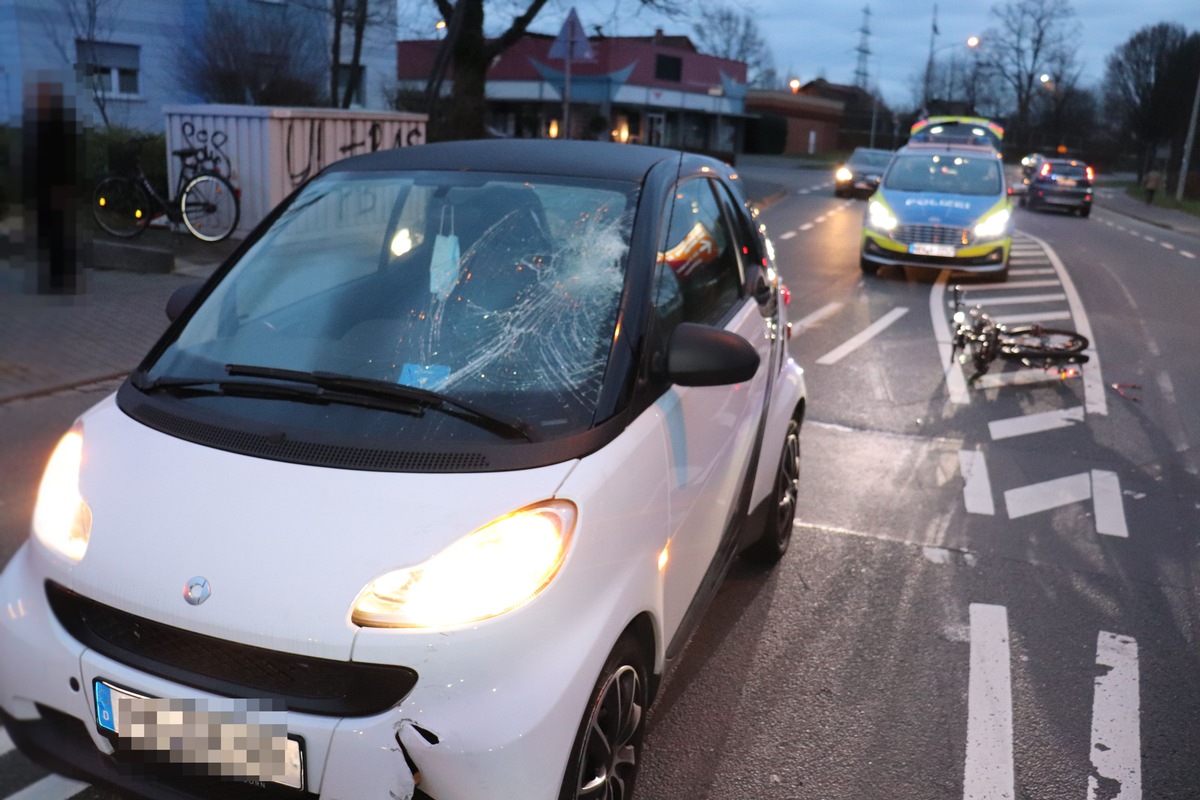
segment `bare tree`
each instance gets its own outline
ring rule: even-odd
[[[59,28],[51,17],[56,14],[52,8],[45,9],[45,26],[55,49],[67,64],[75,68],[90,94],[105,127],[111,126],[106,105],[113,90],[108,77],[97,72],[99,50],[101,45],[110,41],[117,25],[117,20],[123,0],[57,0],[58,13],[64,14],[75,41],[64,42],[58,34]]]
[[[431,0],[446,24],[447,32],[437,64],[429,80],[430,98],[437,101],[430,113],[429,140],[476,139],[485,136],[485,93],[487,69],[497,57],[520,39],[548,0],[523,0],[515,5],[508,3],[510,11],[503,16],[510,21],[496,37],[485,36],[485,0]],[[653,9],[670,14],[679,13],[686,0],[634,0],[638,9]],[[450,97],[443,99],[432,89],[441,83],[447,69],[452,69],[453,77]]]
[[[698,11],[699,19],[691,25],[697,49],[712,56],[746,62],[748,69],[748,83],[753,86],[766,88],[773,87],[777,79],[773,56],[769,46],[761,34],[753,8],[744,8],[740,11],[729,4],[704,4]]]
[[[328,81],[330,106],[337,108],[348,108],[359,91],[363,75],[361,59],[364,43],[369,31],[377,27],[387,31],[387,35],[394,42],[396,11],[396,0],[297,0],[297,5],[319,13],[328,20],[330,27],[330,44]],[[343,64],[343,51],[350,50],[350,63]]]
[[[268,105],[314,105],[322,100],[323,64],[311,16],[299,14],[285,6],[234,9],[226,6],[212,5],[209,9],[204,29],[194,41],[177,52],[176,70],[181,82],[192,87],[207,102]]]
[[[1040,77],[1055,66],[1065,74],[1069,71],[1064,65],[1073,64],[1075,48],[1072,42],[1079,29],[1069,0],[1016,0],[992,8],[991,13],[998,21],[1000,27],[987,30],[983,37],[985,52],[980,56],[986,66],[1002,79],[1009,91],[1015,106],[1017,138],[1022,143],[1028,142],[1031,107],[1038,92],[1044,91]]]
[[[1183,50],[1189,37],[1187,31],[1180,24],[1160,23],[1138,30],[1109,56],[1106,63],[1105,99],[1121,121],[1126,132],[1131,133],[1145,150],[1139,164],[1139,170],[1158,142],[1166,138],[1169,133],[1172,105],[1180,105],[1167,89],[1175,55]]]

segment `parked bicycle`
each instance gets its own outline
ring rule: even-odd
[[[140,160],[140,147],[149,137],[134,137],[118,155],[117,174],[107,176],[98,183],[94,192],[93,213],[97,224],[108,233],[121,238],[132,238],[143,232],[153,218],[165,214],[171,223],[184,225],[193,236],[206,242],[216,242],[226,238],[236,229],[240,214],[240,202],[236,191],[226,178],[214,172],[198,172],[189,165],[194,162],[195,149],[189,148],[173,151],[173,155],[181,161],[174,197],[165,198],[157,192],[145,173]]]
[[[992,320],[979,304],[964,311],[961,286],[955,286],[953,291],[955,304],[952,358],[961,350],[960,363],[970,359],[975,370],[969,381],[975,381],[986,373],[996,358],[1018,362],[1027,367],[1057,370],[1061,378],[1071,373],[1071,365],[1086,364],[1090,357],[1083,353],[1089,343],[1087,338],[1075,331],[1035,325],[1010,327]]]

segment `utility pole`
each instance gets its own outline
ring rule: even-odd
[[[1182,201],[1189,168],[1189,157],[1194,145],[1197,125],[1197,119],[1200,114],[1200,78],[1198,78],[1196,91],[1191,112],[1190,120],[1183,151],[1179,178],[1177,184],[1175,197],[1177,201]]]
[[[929,110],[932,76],[934,64],[934,55],[936,38],[939,32],[937,26],[936,18],[937,12],[937,6],[935,2],[933,10],[929,51],[924,78],[923,97],[923,104],[922,115],[928,115]]]

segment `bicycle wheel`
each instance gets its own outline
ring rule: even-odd
[[[95,220],[100,227],[111,235],[123,238],[131,238],[141,233],[148,225],[151,215],[151,201],[145,189],[138,183],[127,177],[105,177],[95,188],[92,210]]]
[[[204,241],[213,242],[223,240],[236,229],[240,213],[239,201],[235,190],[230,183],[218,175],[204,174],[196,177],[188,182],[181,194],[180,207],[184,224],[195,237]]]
[[[1004,352],[1017,357],[1063,359],[1081,353],[1089,344],[1087,338],[1072,330],[1049,328],[1035,325],[1014,327],[1005,331]]]

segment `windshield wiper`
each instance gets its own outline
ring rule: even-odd
[[[519,418],[479,407],[472,403],[427,389],[380,380],[323,371],[310,372],[253,365],[228,364],[224,367],[229,375],[287,380],[312,385],[320,388],[374,397],[405,401],[448,414],[509,437],[517,435],[531,442],[537,441],[537,434],[528,423]]]
[[[416,416],[424,415],[424,407],[418,403],[401,398],[331,390],[309,383],[297,386],[258,380],[233,380],[210,377],[166,376],[151,379],[143,372],[132,373],[130,383],[140,391],[192,392],[211,395],[249,397],[267,399],[283,399],[320,404],[334,403],[400,412]]]

